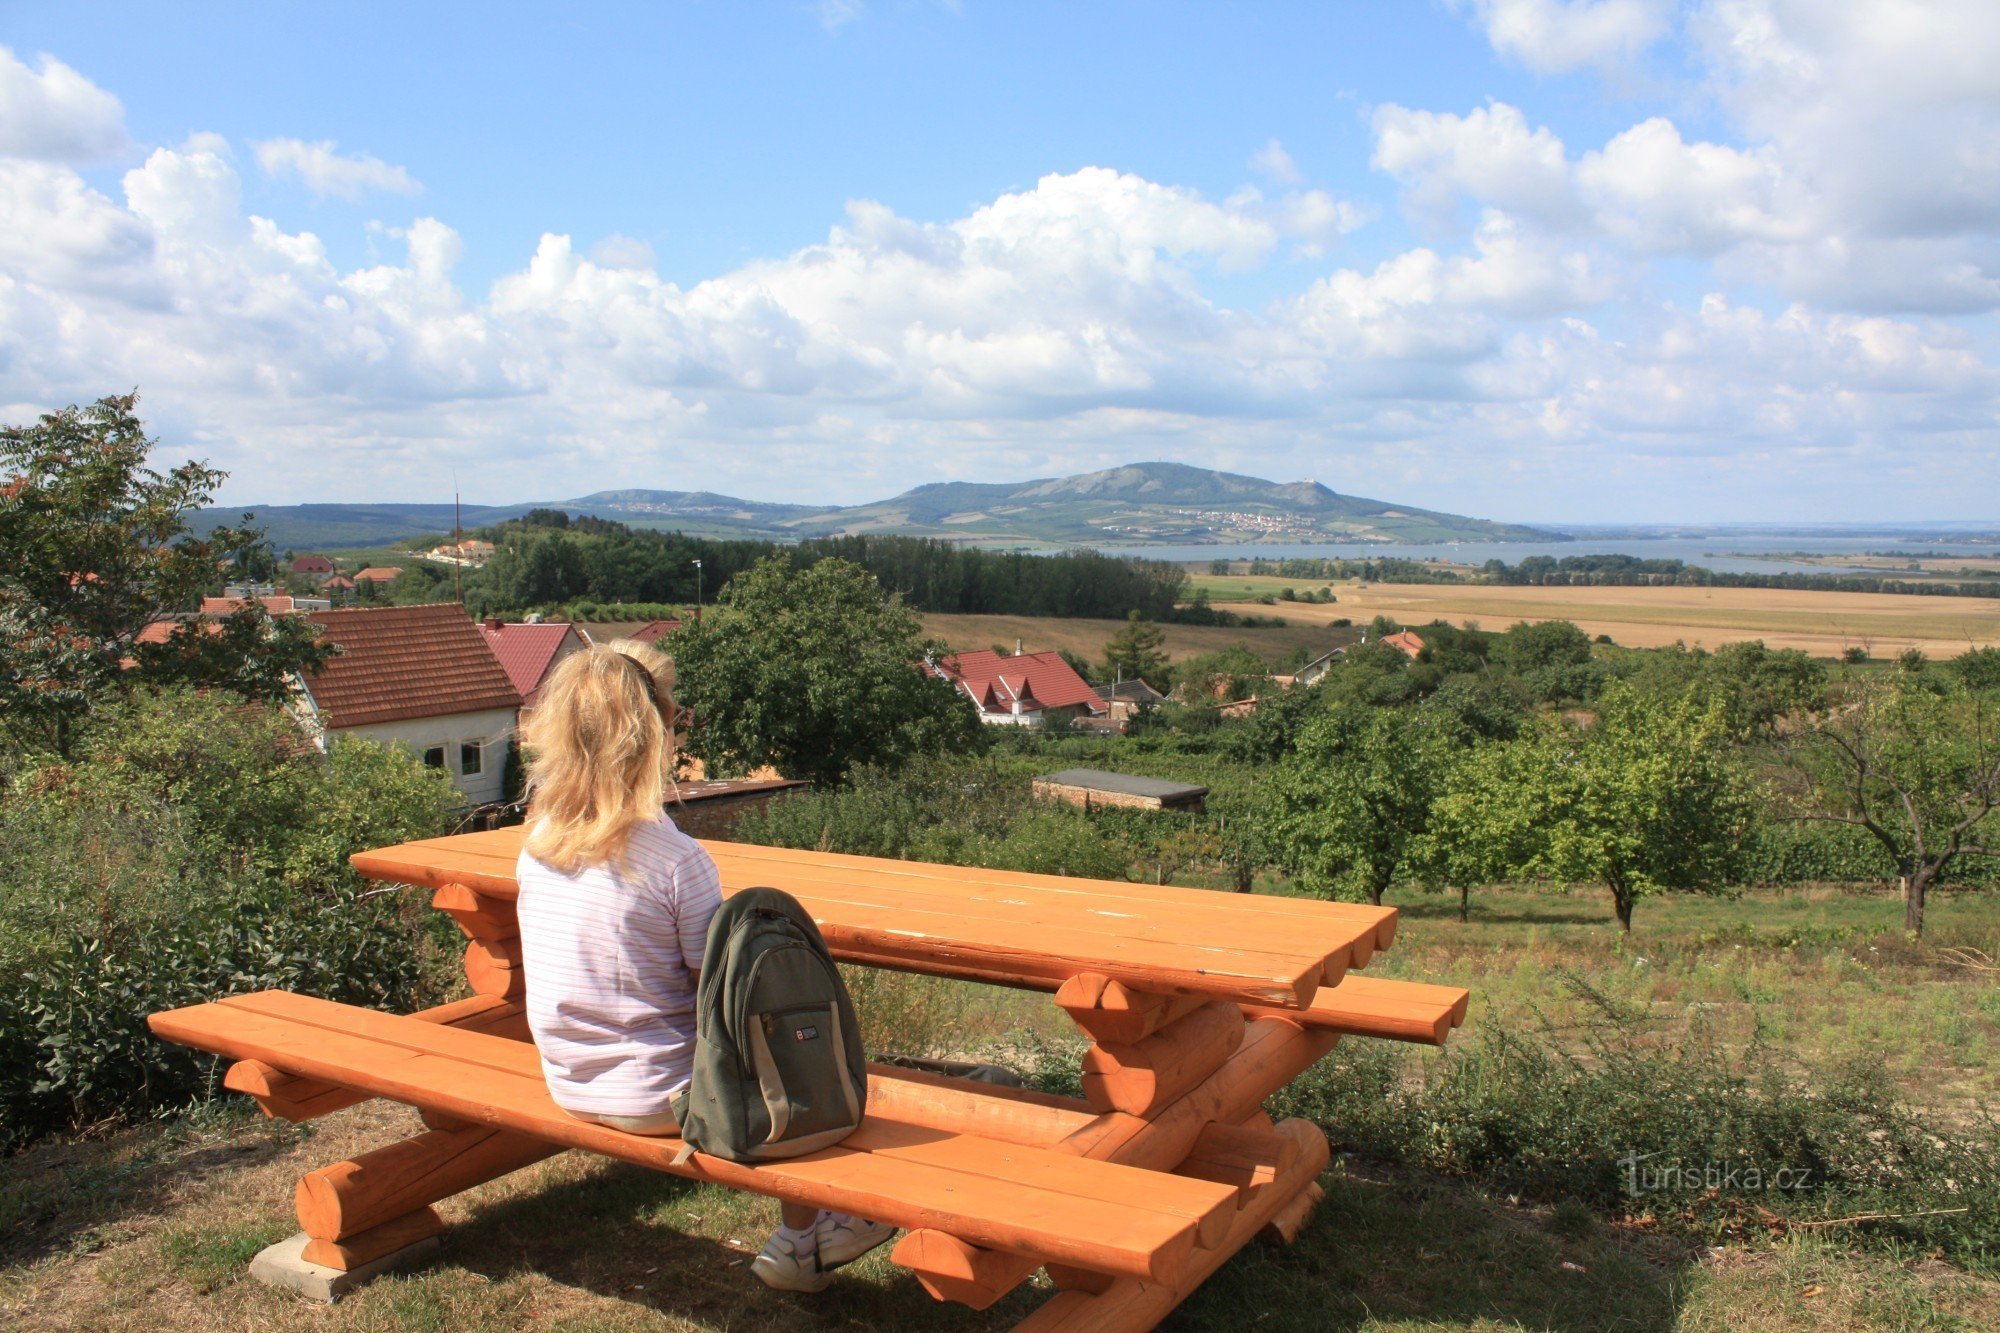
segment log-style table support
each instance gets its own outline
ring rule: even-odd
[[[1055,1144],[1083,1156],[1236,1184],[1241,1192],[1237,1218],[1259,1217],[1246,1236],[1279,1218],[1275,1233],[1288,1242],[1297,1235],[1321,1194],[1314,1178],[1329,1156],[1323,1132],[1297,1119],[1273,1127],[1261,1104],[1333,1048],[1339,1034],[1308,1029],[1279,1017],[1247,1017],[1235,1003],[1142,992],[1101,975],[1084,973],[1061,985],[1055,1001],[1093,1041],[1081,1064],[1085,1098],[1098,1116]],[[916,1231],[902,1238],[892,1256],[936,1297],[986,1309],[1032,1274],[1038,1265],[1022,1256],[985,1249],[940,1232]],[[1133,1304],[1131,1292],[1120,1296],[1103,1276],[1064,1269],[1049,1274],[1061,1289],[1101,1297],[1100,1317]],[[1176,1304],[1201,1280],[1196,1277],[1173,1298]],[[1306,1159],[1318,1163],[1302,1174],[1298,1163]]]

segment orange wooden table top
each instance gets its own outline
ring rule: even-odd
[[[987,870],[705,840],[727,894],[752,886],[780,887],[809,910],[836,955],[849,961],[1048,990],[1079,973],[1101,973],[1140,990],[1299,1008],[1393,940],[1395,909],[1309,900]],[[519,827],[419,841],[354,855],[351,863],[367,878],[438,888],[455,884],[510,905],[517,892],[515,866],[525,832]]]

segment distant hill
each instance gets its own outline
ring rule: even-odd
[[[993,544],[1128,546],[1273,542],[1410,543],[1561,540],[1562,534],[1342,494],[1312,480],[1282,483],[1172,463],[1153,461],[1084,474],[1016,483],[932,483],[871,504],[842,507],[765,503],[711,493],[635,489],[603,491],[569,500],[507,506],[464,506],[461,520],[470,529],[545,507],[709,536],[793,540],[822,535],[873,533],[930,536]],[[280,549],[338,548],[381,544],[452,527],[452,507],[447,504],[312,505],[259,507],[252,511]],[[244,510],[226,508],[203,511],[209,521],[236,520]]]

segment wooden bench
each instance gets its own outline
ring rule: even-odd
[[[737,1188],[881,1219],[907,1230],[892,1255],[938,1297],[984,1309],[1041,1268],[1064,1290],[1023,1326],[1120,1329],[1149,1328],[1259,1231],[1289,1241],[1321,1196],[1315,1180],[1329,1157],[1324,1134],[1303,1120],[1272,1124],[1261,1104],[1349,1034],[1439,1044],[1466,1016],[1465,990],[1353,975],[1395,937],[1394,909],[979,870],[710,842],[726,893],[769,883],[801,899],[842,961],[1045,991],[1093,1041],[1084,1058],[1084,1098],[1060,1098],[873,1065],[865,1125],[836,1149],[784,1163],[747,1166],[698,1155],[675,1167],[676,1140],[634,1136],[567,1117],[549,1100],[524,1023],[514,875],[520,829],[417,842],[355,856],[357,869],[382,881],[427,886],[468,937],[465,965],[475,998],[402,1017],[270,991],[153,1016],[159,1036],[235,1058],[225,1081],[279,1117],[309,1119],[378,1095],[419,1107],[430,1131],[306,1176],[295,1200],[311,1261],[350,1270],[442,1229],[430,1204],[572,1146]]]

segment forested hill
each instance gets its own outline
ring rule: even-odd
[[[467,528],[518,517],[537,507],[703,536],[791,541],[824,536],[873,534],[941,537],[963,542],[1049,546],[1140,546],[1165,543],[1538,541],[1561,540],[1561,534],[1338,493],[1315,481],[1279,482],[1171,463],[1153,461],[1084,474],[1014,483],[933,482],[880,502],[842,507],[766,503],[705,492],[613,489],[553,503],[464,507]],[[314,505],[251,507],[277,548],[299,550],[373,545],[451,529],[450,504]],[[239,522],[244,508],[216,508],[197,516],[207,522]]]

